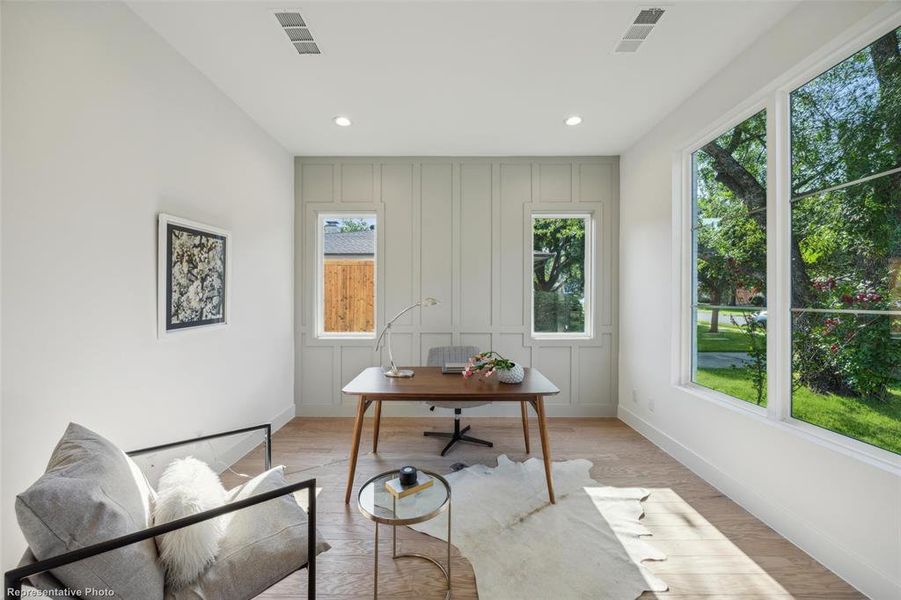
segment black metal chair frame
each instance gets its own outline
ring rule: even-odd
[[[21,597],[21,587],[24,580],[32,576],[183,528],[306,489],[309,497],[308,528],[308,600],[315,600],[316,527],[315,523],[316,505],[316,479],[308,479],[209,510],[72,551],[11,570],[4,574],[4,597],[8,600]],[[231,436],[265,429],[265,451],[264,460],[266,469],[271,468],[271,424],[264,424],[190,439],[127,452],[129,456],[141,455],[207,440]]]
[[[450,440],[442,450],[440,454],[443,458],[455,444],[460,441],[471,443],[488,447],[493,447],[493,443],[489,441],[473,437],[465,434],[471,429],[469,425],[461,429],[460,424],[462,408],[454,408],[454,432],[442,432],[426,431],[422,434],[427,437],[436,437]],[[435,406],[431,406],[430,410],[434,411]]]

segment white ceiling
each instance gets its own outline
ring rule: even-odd
[[[129,2],[136,12],[288,150],[297,155],[602,155],[622,152],[794,7],[795,2],[664,2],[665,14],[637,54],[613,54],[613,49],[640,9],[654,4],[626,2],[385,2],[381,1],[347,2],[332,0],[277,4],[270,2]],[[271,12],[285,7],[300,11],[323,52],[318,56],[299,56]],[[340,129],[331,120],[337,114],[351,117],[354,126]],[[565,127],[563,119],[577,113],[585,119],[579,127]]]

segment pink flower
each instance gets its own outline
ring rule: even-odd
[[[472,377],[473,373],[471,369],[467,368],[465,368],[462,374],[465,379]]]

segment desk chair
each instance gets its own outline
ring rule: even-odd
[[[468,425],[461,429],[460,424],[462,409],[485,405],[492,401],[464,401],[460,402],[446,401],[426,401],[430,406],[430,410],[434,411],[436,407],[454,409],[454,431],[449,433],[425,431],[423,436],[450,439],[440,454],[444,457],[458,441],[468,442],[489,447],[494,447],[492,442],[465,435],[471,429]],[[428,355],[427,366],[443,367],[447,362],[466,363],[472,355],[479,354],[479,349],[474,346],[445,346],[431,348]],[[521,403],[526,452],[530,453],[527,415],[525,403]],[[447,377],[460,377],[461,375],[448,374]]]

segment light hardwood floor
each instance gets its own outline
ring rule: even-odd
[[[864,596],[617,419],[557,419],[548,419],[553,459],[587,458],[593,462],[592,478],[607,485],[645,487],[652,493],[644,505],[644,523],[653,534],[649,541],[669,556],[666,561],[646,563],[670,585],[668,593],[647,593],[641,598],[804,598],[809,599],[862,598]],[[317,478],[319,530],[333,548],[318,557],[317,595],[324,600],[372,598],[373,524],[360,515],[353,501],[346,507],[343,502],[352,418],[296,418],[273,436],[273,463],[286,465],[289,482],[313,477]],[[382,418],[378,455],[372,454],[372,418],[367,419],[355,480],[354,499],[360,484],[379,472],[408,463],[447,473],[453,463],[495,465],[498,454],[507,454],[512,460],[527,460],[519,419],[463,419],[473,427],[472,435],[495,442],[494,449],[460,444],[445,458],[438,457],[443,441],[422,437],[425,430],[448,431],[452,426],[452,419],[386,418]],[[443,599],[442,578],[435,567],[419,560],[391,560],[389,529],[382,527],[380,539],[380,598]],[[469,562],[455,551],[453,561],[454,598],[462,600],[478,598],[474,575]],[[406,528],[398,528],[399,549],[441,556],[443,543]],[[306,570],[288,577],[260,597],[271,599],[306,598]],[[257,449],[234,467],[237,472],[256,473],[261,467],[261,451]],[[532,417],[532,440],[537,439],[537,425]],[[533,443],[532,457],[542,458]],[[229,474],[226,484],[239,482]],[[467,517],[454,512],[455,521]],[[556,600],[568,598],[563,592]]]

